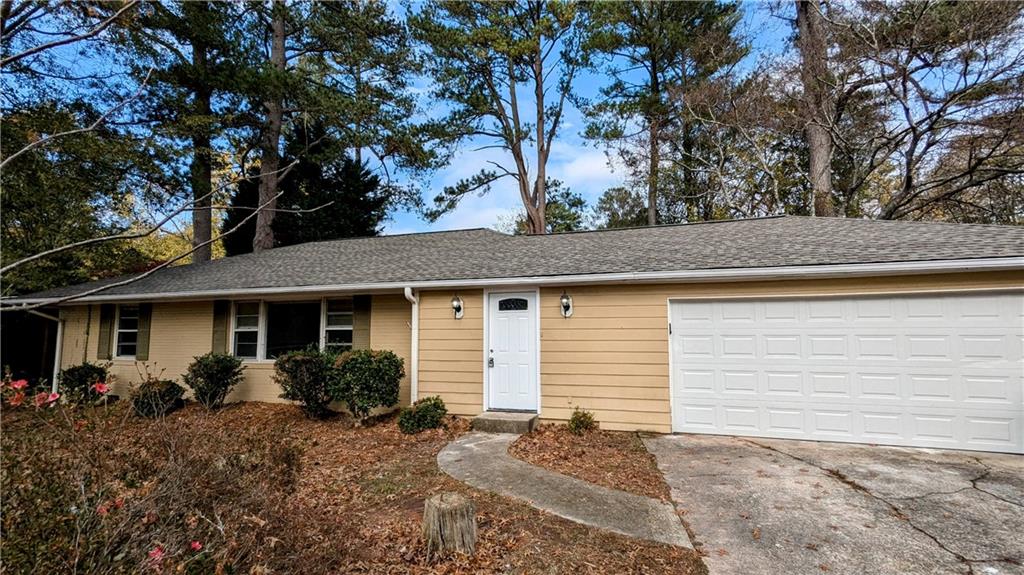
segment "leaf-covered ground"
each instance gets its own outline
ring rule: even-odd
[[[513,456],[533,464],[596,484],[666,501],[670,500],[669,489],[657,467],[655,459],[645,448],[638,434],[633,432],[619,432],[596,429],[574,436],[565,425],[546,424],[523,436],[513,443],[509,451]]]
[[[392,419],[361,429],[341,417],[326,421],[309,421],[293,406],[250,403],[230,406],[212,415],[192,405],[159,422],[127,416],[97,432],[110,454],[133,453],[146,461],[130,471],[139,476],[130,490],[118,485],[101,492],[118,494],[116,511],[106,511],[91,523],[98,544],[95,557],[116,552],[124,572],[161,566],[166,573],[190,567],[230,565],[234,572],[315,573],[707,573],[696,552],[636,540],[575,524],[503,497],[474,490],[439,472],[435,455],[449,441],[466,430],[465,421],[450,419],[448,428],[409,436],[401,434]],[[476,554],[428,562],[420,537],[423,500],[439,491],[456,491],[471,497],[477,506],[479,533]],[[5,528],[12,503],[6,492],[28,489],[18,479],[31,477],[32,446],[47,442],[53,452],[71,452],[79,447],[59,444],[77,435],[57,432],[61,421],[74,422],[75,418],[44,415],[52,420],[40,426],[37,413],[4,413],[4,466],[17,458],[19,473],[6,476],[3,485]],[[229,469],[259,476],[263,460],[278,461],[274,478],[289,482],[284,489],[273,489],[274,483],[218,476],[216,470]],[[189,453],[202,447],[203,457],[174,457],[190,463],[170,472],[173,465],[159,460],[168,449]],[[179,482],[191,496],[232,503],[209,512],[209,502],[173,496]],[[267,498],[218,493],[217,488],[250,491],[256,486],[274,491]],[[216,437],[189,449],[168,447],[172,437],[206,438]],[[115,517],[131,532],[129,542],[107,534]],[[203,532],[203,551],[189,549],[190,530]],[[101,462],[112,469],[111,478],[125,477],[117,457]],[[24,525],[36,508],[26,504],[14,514]],[[299,454],[294,477],[288,473],[291,448]],[[50,551],[71,558],[75,553],[53,542]],[[155,559],[145,551],[161,545],[167,556]],[[49,466],[82,460],[63,456],[50,461]],[[291,447],[282,457],[270,448],[280,443]],[[246,437],[244,450],[232,445],[235,437]],[[211,557],[207,564],[188,560],[201,554]],[[29,567],[5,564],[16,572],[32,572]],[[190,477],[191,467],[204,470],[202,477]],[[6,539],[1,546],[30,544]],[[176,483],[162,489],[160,483],[171,477]]]

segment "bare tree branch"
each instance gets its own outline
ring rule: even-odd
[[[132,101],[138,98],[144,91],[154,69],[151,68],[134,94],[106,111],[88,126],[71,130],[55,133],[31,142],[19,150],[0,161],[0,170],[2,170],[7,164],[23,154],[40,147],[44,146],[57,139],[72,135],[90,132],[99,128],[109,117]]]
[[[158,222],[139,232],[134,232],[114,234],[79,241],[34,254],[13,262],[0,269],[1,275],[30,262],[58,254],[70,250],[112,241],[135,239],[145,237],[157,232],[166,224],[184,212],[208,208],[194,208],[195,202],[190,202],[166,215]],[[242,181],[250,180],[257,176],[244,176],[220,185],[197,200],[201,201],[212,196],[226,188]],[[289,169],[299,161],[298,159],[279,169],[279,171],[284,171]],[[326,206],[319,206],[310,210],[311,212]]]
[[[134,8],[139,4],[139,0],[130,0],[119,10],[99,23],[87,32],[53,41],[48,43],[38,45],[13,55],[0,59],[0,67],[4,67],[38,53],[58,47],[81,41],[96,36],[105,30],[118,19],[121,15]]]
[[[93,288],[81,293],[46,299],[40,302],[4,306],[0,301],[0,312],[17,311],[26,311],[60,304],[90,296],[111,289],[134,283],[152,275],[158,271],[190,255],[196,251],[217,241],[229,235],[239,229],[246,223],[283,194],[281,190],[276,196],[261,204],[258,208],[241,220],[232,228],[208,240],[193,246],[188,250],[138,275],[115,282]]]

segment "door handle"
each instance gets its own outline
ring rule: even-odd
[[[493,357],[489,357],[488,360],[488,366],[489,368],[493,368],[494,366],[494,359]]]

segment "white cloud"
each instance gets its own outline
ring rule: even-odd
[[[601,150],[579,144],[574,145],[556,142],[552,147],[547,172],[551,177],[561,180],[575,191],[592,201],[596,199],[605,189],[621,184],[624,180],[623,172],[610,166],[606,154]]]
[[[517,183],[511,176],[496,181],[488,194],[471,193],[463,198],[456,209],[433,223],[427,223],[413,214],[398,214],[386,227],[385,233],[392,234],[431,230],[461,229],[479,227],[493,227],[502,219],[523,210]],[[560,180],[585,198],[592,206],[606,189],[621,184],[625,178],[622,169],[613,171],[603,150],[586,145],[566,132],[564,140],[556,140],[553,144],[547,167],[547,176]],[[456,155],[448,166],[434,175],[428,187],[424,189],[424,200],[429,204],[444,188],[476,174],[483,169],[495,170],[494,162],[514,170],[514,163],[509,152],[498,148],[472,149],[468,145]],[[531,178],[535,175],[535,161],[529,161]],[[527,153],[527,160],[535,160],[534,152],[531,148]],[[479,147],[487,142],[477,142]]]

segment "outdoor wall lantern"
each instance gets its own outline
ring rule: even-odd
[[[451,299],[451,304],[454,314],[454,319],[462,319],[464,311],[464,306],[463,301],[460,296],[456,295]]]
[[[573,307],[572,298],[568,294],[563,291],[563,293],[560,298],[561,313],[564,318],[568,318],[572,316],[573,311]]]

